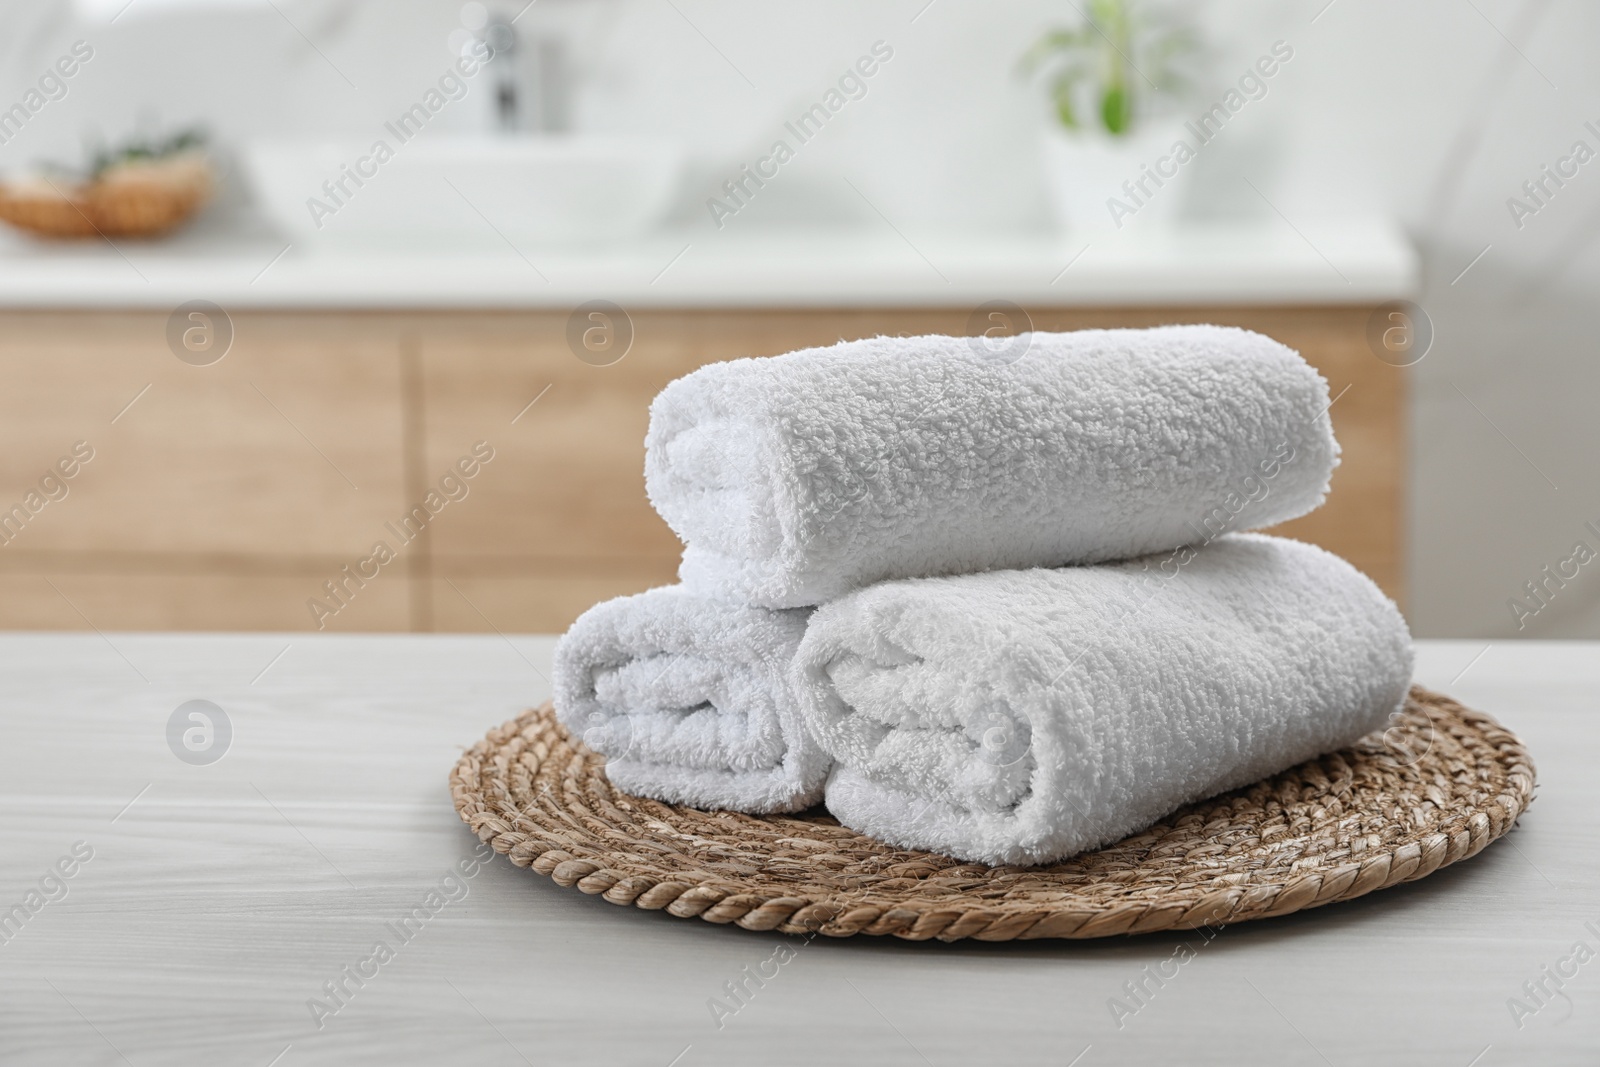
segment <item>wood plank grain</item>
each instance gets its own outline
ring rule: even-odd
[[[18,546],[93,553],[115,550],[239,552],[260,555],[344,554],[364,549],[402,505],[397,361],[393,339],[361,319],[276,313],[235,315],[233,348],[212,366],[189,366],[166,348],[166,315],[8,313],[0,318],[0,498],[8,505],[77,440],[86,440],[95,452],[64,499],[45,508],[18,539]]]
[[[96,625],[114,628],[291,628],[320,583],[383,540],[403,561],[384,576],[384,591],[341,613],[336,625],[381,630],[472,629],[491,613],[465,610],[443,578],[470,580],[494,606],[495,626],[521,631],[559,628],[590,602],[671,580],[681,546],[644,499],[642,465],[649,401],[667,382],[705,363],[883,334],[966,333],[964,309],[640,310],[630,315],[633,345],[621,361],[602,367],[580,359],[568,342],[568,315],[557,312],[311,313],[253,312],[236,316],[234,350],[214,366],[190,367],[167,350],[164,315],[0,313],[0,499],[19,498],[78,439],[91,441],[96,457],[0,554],[0,575],[103,574]],[[1345,453],[1327,506],[1280,529],[1344,555],[1403,603],[1402,499],[1405,445],[1403,373],[1378,361],[1365,347],[1365,307],[1312,308],[1031,309],[1037,329],[1058,329],[1210,321],[1256,328],[1298,349],[1328,378],[1338,399],[1330,413]],[[420,537],[397,537],[396,523],[416,511],[481,441],[495,456],[427,521]],[[20,588],[15,601],[0,601],[0,628],[63,625],[58,607]],[[311,573],[331,561],[305,594],[251,576]],[[481,581],[486,566],[508,577],[503,587]],[[153,574],[175,575],[163,591]]]
[[[19,903],[75,841],[94,848],[57,898],[0,945],[0,1062],[110,1065],[392,1063],[889,1064],[1043,1063],[1134,1064],[1511,1063],[1588,1064],[1600,1042],[1596,976],[1584,965],[1552,1004],[1517,1026],[1506,1006],[1600,921],[1600,835],[1590,814],[1600,802],[1600,732],[1590,711],[1600,679],[1600,644],[1500,643],[1422,642],[1418,679],[1495,714],[1523,737],[1540,766],[1540,798],[1510,836],[1464,864],[1357,901],[1228,928],[1212,940],[1161,934],[1094,942],[906,943],[882,938],[808,942],[617,907],[493,858],[364,984],[349,982],[339,1011],[318,1020],[308,1007],[410,912],[477,843],[453,812],[444,780],[465,745],[549,692],[550,638],[108,635],[0,635],[0,732],[0,908]],[[166,745],[166,722],[179,704],[200,697],[223,707],[233,728],[227,755],[206,767],[182,763]],[[707,1005],[782,942],[798,954],[719,1027]],[[1148,992],[1135,1014],[1118,1019],[1107,1006],[1141,981]]]
[[[311,560],[287,573],[255,573],[249,564],[226,572],[198,573],[190,569],[135,571],[122,559],[116,569],[97,567],[97,557],[79,555],[65,568],[56,565],[30,574],[0,573],[0,599],[9,628],[21,630],[163,630],[387,632],[407,630],[410,584],[403,574],[369,582],[340,605],[327,595],[321,583],[339,575],[335,567],[319,567]],[[313,597],[337,610],[327,615],[312,611],[306,603]]]

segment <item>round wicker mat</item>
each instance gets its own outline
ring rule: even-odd
[[[495,729],[461,758],[450,776],[455,807],[479,837],[515,863],[612,902],[759,930],[836,936],[889,934],[911,940],[1082,938],[1235,923],[1332,903],[1419,878],[1476,853],[1508,831],[1533,798],[1535,768],[1519,740],[1490,717],[1418,686],[1392,726],[1340,752],[1313,760],[1258,783],[1178,810],[1161,823],[1108,847],[1045,867],[988,867],[930,853],[895,849],[840,826],[826,814],[757,817],[676,807],[615,792],[603,774],[603,759],[566,734],[547,704]]]

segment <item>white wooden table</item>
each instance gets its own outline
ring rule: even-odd
[[[1514,833],[1476,858],[1417,883],[1315,911],[1228,928],[1212,941],[1166,934],[1093,942],[914,944],[867,938],[810,941],[719,1030],[707,1005],[739,971],[769,958],[779,937],[623,908],[564,889],[497,856],[472,877],[441,881],[478,843],[452,812],[445,778],[461,747],[548,692],[550,638],[106,635],[0,637],[0,908],[44,902],[0,942],[0,1063],[78,1064],[533,1063],[643,1065],[861,1063],[939,1067],[974,1064],[1427,1064],[1448,1067],[1600,1063],[1600,960],[1572,960],[1577,941],[1600,953],[1600,644],[1424,642],[1418,679],[1496,715],[1525,739],[1539,767],[1539,798]],[[198,698],[223,708],[233,731],[225,757],[204,766],[180,760],[166,740],[173,710]],[[1107,1004],[1186,941],[1195,954],[1119,1028]],[[443,885],[453,896],[402,943],[389,927]],[[1542,1009],[1523,987],[1549,968],[1576,971]],[[51,875],[76,844],[93,858]],[[388,961],[367,963],[379,938],[396,947]],[[335,980],[348,991],[341,1005],[323,992]],[[314,1021],[311,998],[339,1009]],[[361,985],[343,975],[346,964],[369,971]],[[1514,1020],[1511,997],[1532,1011]]]

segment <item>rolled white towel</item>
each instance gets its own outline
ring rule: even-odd
[[[686,545],[679,579],[700,593],[775,607],[814,605],[883,579],[1128,558],[1295,518],[1320,505],[1339,454],[1326,413],[1327,382],[1294,351],[1260,334],[1219,326],[1172,326],[1153,329],[1032,334],[1028,352],[1011,364],[992,361],[969,337],[880,337],[772,357],[711,364],[669,384],[654,400],[647,439],[646,480],[651,502]]]
[[[554,701],[560,722],[607,758],[606,775],[623,792],[696,807],[759,813],[798,811],[819,802],[830,762],[804,728],[789,686],[789,669],[805,629],[807,611],[775,611],[701,599],[676,585],[602,602],[585,612],[559,641],[555,652]]]
[[[838,761],[827,788],[828,809],[845,825],[893,844],[994,864],[1049,862],[1119,839],[1189,802],[1246,784],[1357,740],[1383,724],[1403,703],[1413,666],[1409,633],[1394,603],[1345,561],[1313,546],[1261,534],[1226,535],[1204,548],[1118,564],[897,581],[866,588],[816,610],[795,662],[797,697],[818,740]]]

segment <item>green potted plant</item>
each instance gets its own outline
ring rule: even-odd
[[[1175,172],[1164,178],[1152,170],[1180,137],[1183,122],[1170,114],[1170,106],[1189,83],[1185,62],[1198,52],[1198,39],[1189,23],[1171,6],[1140,0],[1086,0],[1078,27],[1047,30],[1023,56],[1019,67],[1026,76],[1043,79],[1048,91],[1050,118],[1043,145],[1052,202],[1059,223],[1075,230],[1125,227],[1136,215],[1140,222],[1169,219],[1181,197],[1173,186],[1181,176],[1170,162],[1160,169]]]

